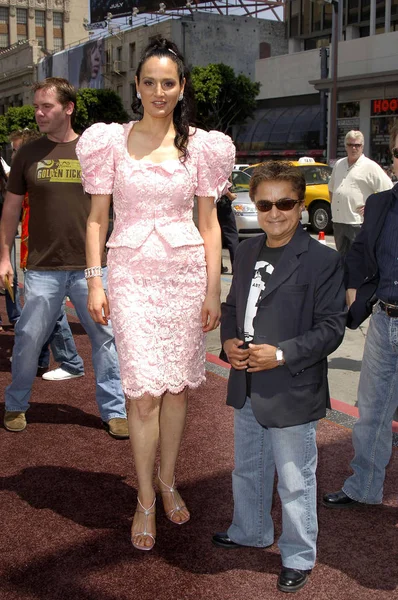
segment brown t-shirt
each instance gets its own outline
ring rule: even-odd
[[[90,196],[84,193],[81,181],[81,169],[75,151],[78,138],[71,142],[57,143],[43,137],[21,147],[14,159],[8,180],[7,189],[18,196],[28,193],[30,206],[29,229],[29,250],[27,268],[34,270],[80,270],[86,268],[85,247],[86,224],[91,204]]]

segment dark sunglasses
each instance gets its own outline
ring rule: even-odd
[[[397,148],[393,148],[392,150],[392,154],[394,158],[398,159],[398,146]]]
[[[277,202],[272,202],[268,200],[260,200],[255,203],[256,207],[259,212],[267,212],[271,211],[274,204],[278,210],[283,211],[289,211],[293,209],[295,205],[301,203],[301,201],[288,198],[283,198],[276,201]]]
[[[362,144],[358,143],[347,143],[346,146],[349,147],[355,148],[358,149],[362,147]]]

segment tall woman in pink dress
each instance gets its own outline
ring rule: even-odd
[[[125,125],[100,123],[92,126],[82,136],[77,147],[85,190],[92,195],[92,207],[87,226],[87,267],[90,312],[95,321],[103,323],[111,316],[119,355],[123,388],[129,400],[129,432],[138,480],[138,503],[132,526],[132,544],[140,550],[150,550],[156,542],[154,468],[157,447],[160,442],[160,462],[156,482],[161,492],[166,516],[174,523],[181,525],[191,517],[174,484],[174,473],[186,418],[187,388],[197,388],[205,379],[205,333],[217,327],[220,316],[220,233],[214,201],[228,188],[228,178],[233,168],[235,152],[231,139],[217,131],[208,132],[190,127],[192,90],[182,56],[172,42],[156,38],[146,49],[137,69],[135,79],[137,95],[143,109],[143,119]],[[104,290],[99,268],[108,224],[108,215],[111,193],[114,201],[115,219],[114,229],[108,244],[108,290]],[[199,232],[192,221],[194,195],[198,196]]]

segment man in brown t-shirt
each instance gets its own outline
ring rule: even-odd
[[[7,276],[12,281],[13,272],[9,256],[18,223],[21,206],[25,193],[29,193],[30,207],[29,238],[29,251],[25,284],[25,302],[21,316],[16,326],[12,366],[12,383],[6,388],[4,425],[8,431],[22,431],[26,426],[25,412],[29,407],[29,399],[41,348],[50,335],[60,314],[65,296],[69,296],[74,305],[79,318],[90,338],[96,381],[96,399],[103,422],[111,435],[117,438],[128,438],[125,401],[121,386],[118,361],[111,324],[103,325],[93,322],[87,308],[88,291],[84,271],[86,266],[85,253],[85,229],[90,207],[90,198],[84,194],[80,179],[80,166],[75,152],[78,136],[73,130],[72,122],[75,113],[76,95],[74,88],[62,78],[49,78],[35,85],[34,103],[36,120],[40,130],[47,135],[22,147],[15,158],[10,174],[0,230],[0,284]],[[105,286],[107,276],[104,255],[102,267]]]

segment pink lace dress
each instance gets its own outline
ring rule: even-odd
[[[113,194],[115,214],[114,230],[108,243],[108,293],[124,392],[129,398],[140,397],[146,392],[158,397],[165,392],[178,393],[186,387],[195,388],[205,380],[205,340],[201,324],[201,310],[206,291],[207,278],[203,240],[192,219],[194,196],[211,196],[217,199],[225,189],[234,164],[235,150],[230,138],[217,131],[208,132],[198,129],[189,139],[189,157],[185,164],[176,159],[158,163],[133,159],[127,152],[127,137],[134,123],[105,125],[98,123],[89,128],[82,136],[77,145],[77,152],[82,168],[82,179],[85,191],[92,194]]]

